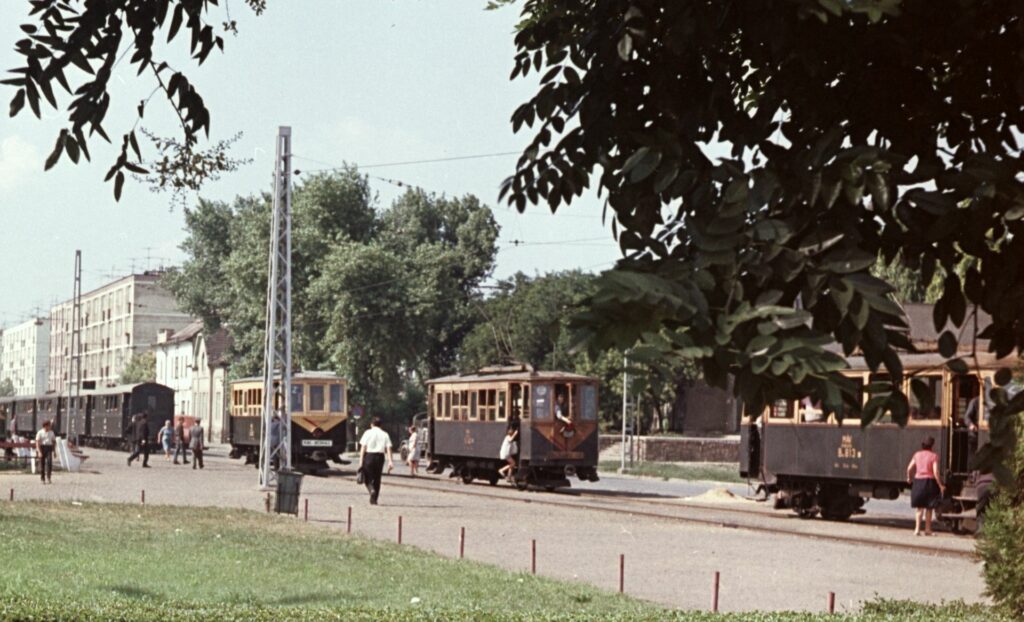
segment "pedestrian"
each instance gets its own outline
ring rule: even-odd
[[[150,450],[148,442],[150,432],[148,424],[148,411],[144,411],[140,414],[134,415],[132,425],[131,423],[132,452],[127,460],[127,465],[131,466],[132,462],[141,455],[143,468],[151,468],[148,464]]]
[[[392,443],[389,435],[380,428],[380,417],[374,417],[371,422],[371,427],[363,433],[360,439],[360,468],[364,475],[364,482],[370,496],[370,505],[377,505],[381,485],[381,481],[384,464],[386,459],[389,474],[393,469]]]
[[[408,453],[408,464],[410,468],[410,473],[411,477],[416,477],[418,473],[419,452],[417,427],[413,424],[409,429],[410,436],[407,441]]]
[[[52,483],[53,455],[56,442],[56,436],[52,429],[52,422],[46,419],[35,437],[35,443],[38,459],[38,468],[43,484]]]
[[[174,435],[175,449],[173,457],[173,464],[179,464],[178,459],[179,453],[181,456],[184,464],[190,463],[187,457],[188,453],[187,445],[185,441],[184,427],[183,423],[184,417],[180,416],[179,417],[174,429]]]
[[[197,418],[189,430],[190,436],[190,442],[189,446],[193,455],[193,469],[196,469],[197,464],[199,469],[204,469],[203,453],[205,449],[204,436],[204,431],[201,425],[201,420]]]
[[[907,478],[912,487],[911,503],[915,511],[915,536],[921,535],[920,526],[922,515],[925,515],[925,536],[932,536],[932,522],[933,512],[944,495],[945,489],[940,476],[938,466],[938,456],[932,449],[934,445],[934,438],[930,436],[922,442],[921,449],[914,454],[907,468]]]
[[[518,445],[516,440],[518,433],[518,429],[514,426],[510,424],[507,429],[506,434],[499,451],[499,458],[507,463],[498,470],[499,474],[511,482],[516,464],[515,456],[518,452]]]
[[[161,444],[165,454],[165,461],[171,461],[171,450],[174,431],[171,420],[166,420],[164,425],[158,433],[157,440]]]

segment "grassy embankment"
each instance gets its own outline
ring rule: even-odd
[[[626,474],[644,477],[659,478],[665,480],[674,479],[712,481],[726,483],[746,483],[745,479],[740,477],[738,473],[738,466],[734,464],[718,463],[679,463],[637,462],[631,467],[627,466]],[[600,461],[599,466],[599,471],[613,473],[618,472],[621,463],[617,461]]]
[[[714,616],[710,614],[667,611],[656,606],[589,587],[507,572],[483,564],[447,559],[415,549],[362,539],[287,518],[229,509],[198,509],[162,506],[86,505],[23,502],[0,505],[0,542],[4,542],[5,563],[0,564],[0,619],[68,620],[73,619],[158,620],[459,620],[733,620],[737,621],[858,620],[909,619],[915,620],[958,619],[995,620],[989,609],[956,605],[939,609],[901,603],[874,603],[875,613],[853,616],[760,613]]]

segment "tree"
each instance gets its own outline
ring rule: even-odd
[[[0,397],[8,397],[16,395],[16,390],[12,381],[10,378],[4,378],[0,380]]]
[[[127,363],[121,374],[119,381],[122,384],[133,384],[149,382],[155,382],[156,378],[156,361],[154,352],[143,352],[133,356]]]
[[[54,148],[44,166],[49,170],[65,152],[72,162],[90,158],[88,143],[94,133],[110,143],[104,124],[112,98],[109,82],[114,68],[129,51],[133,51],[127,62],[138,67],[138,75],[146,74],[153,84],[152,93],[138,104],[136,126],[141,121],[152,96],[161,93],[180,121],[181,139],[152,137],[161,158],[153,164],[155,185],[161,188],[197,190],[205,180],[215,178],[221,171],[232,170],[239,162],[224,155],[231,141],[224,141],[205,151],[197,148],[201,135],[209,136],[212,118],[202,98],[183,72],[174,69],[154,55],[154,47],[166,28],[169,44],[184,27],[190,36],[189,54],[201,65],[215,48],[223,50],[224,42],[207,18],[217,1],[175,0],[114,0],[102,2],[51,2],[47,0],[28,0],[31,20],[20,27],[27,36],[14,45],[24,64],[10,71],[15,77],[2,81],[17,88],[10,104],[10,116],[16,116],[27,104],[37,118],[41,118],[43,100],[55,109],[60,109],[58,87],[74,97],[66,106],[68,124],[59,134]],[[134,127],[122,136],[119,156],[107,173],[106,180],[113,180],[115,200],[120,198],[126,172],[147,175],[151,172],[142,166],[142,152]],[[258,15],[265,9],[266,0],[244,0]],[[237,32],[236,23],[224,14],[223,31]]]
[[[928,283],[939,269],[946,273],[935,308],[934,324],[963,326],[979,308],[992,316],[992,326],[980,335],[1000,357],[1024,346],[1024,269],[1024,203],[1019,136],[1024,123],[1024,95],[1012,55],[1024,45],[1024,5],[1006,0],[977,0],[957,4],[954,19],[924,0],[759,0],[742,4],[631,0],[551,2],[525,0],[513,78],[539,72],[542,86],[511,116],[514,129],[530,126],[534,137],[502,191],[517,208],[544,201],[555,211],[594,183],[606,194],[625,259],[605,274],[578,325],[595,349],[647,343],[651,360],[695,359],[708,383],[724,388],[732,375],[739,395],[754,413],[771,401],[812,395],[834,413],[849,405],[868,423],[887,411],[903,423],[909,402],[897,384],[903,370],[896,350],[911,347],[900,330],[905,323],[889,284],[869,273],[879,254],[890,262],[897,254]],[[824,347],[835,341],[847,356],[859,350],[873,369],[884,366],[894,384],[862,405],[839,373],[846,361]],[[1024,395],[1009,401],[1001,388],[993,417],[993,444],[982,451],[984,465],[1007,459],[1013,415],[1024,408]],[[941,348],[952,370],[968,369],[952,348]],[[962,281],[954,272],[962,261],[968,264]],[[1000,479],[1009,480],[1009,469],[996,467]]]

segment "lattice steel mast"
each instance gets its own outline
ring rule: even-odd
[[[291,348],[292,342],[291,323],[291,127],[280,126],[277,138],[275,160],[272,226],[270,240],[263,387],[263,402],[260,459],[260,485],[264,488],[272,487],[277,481],[276,465],[280,469],[288,469],[291,465],[291,433],[290,404],[292,367]],[[272,422],[275,411],[280,417],[279,425],[274,426]],[[277,433],[272,436],[271,429],[276,428]],[[276,401],[275,394],[281,396]],[[278,441],[274,447],[272,441]]]
[[[81,392],[81,357],[82,353],[81,334],[82,325],[81,318],[81,279],[82,261],[81,250],[75,250],[75,272],[72,305],[72,325],[68,374],[67,420],[64,425],[68,432],[69,439],[76,444],[78,443],[78,432],[71,429],[70,422],[74,421],[79,426],[79,404]]]

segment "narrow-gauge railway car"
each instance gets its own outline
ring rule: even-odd
[[[36,404],[36,423],[39,428],[44,421],[51,421],[55,435],[61,436],[66,433],[63,413],[64,401],[61,397],[54,393],[49,394],[39,395],[34,397]]]
[[[166,386],[155,383],[143,383],[132,385],[121,385],[82,392],[86,407],[86,426],[89,434],[81,439],[83,444],[99,447],[128,449],[131,441],[129,427],[132,415],[147,411],[149,424],[154,440],[157,430],[162,426],[164,421],[173,419],[174,411],[174,390]]]
[[[584,481],[597,481],[598,441],[598,382],[595,378],[557,371],[538,372],[526,365],[485,368],[476,373],[438,378],[428,381],[428,423],[429,471],[439,473],[451,467],[453,477],[459,477],[467,484],[479,478],[496,485],[500,478],[498,470],[505,462],[498,457],[508,426],[518,427],[518,451],[514,482],[520,490],[534,484],[549,489],[570,485],[568,477],[575,476]]]
[[[15,432],[21,436],[33,438],[41,421],[36,421],[36,405],[35,396],[27,396],[23,395],[14,397],[13,406],[13,414],[15,421]]]
[[[292,376],[290,402],[292,459],[295,469],[314,470],[324,467],[329,459],[339,463],[347,441],[347,380],[331,372],[300,372]],[[245,458],[247,463],[258,463],[261,433],[261,417],[263,409],[263,378],[247,378],[234,381],[230,384],[230,430],[231,458]],[[275,396],[275,408],[280,408],[280,394]]]
[[[909,485],[906,479],[907,465],[926,437],[933,437],[946,490],[943,510],[954,517],[954,527],[959,527],[959,520],[976,505],[978,488],[968,465],[973,453],[988,440],[988,395],[995,371],[1009,363],[989,355],[979,355],[979,369],[960,375],[945,368],[945,359],[937,354],[907,354],[902,357],[905,372],[904,389],[909,398],[910,416],[905,428],[895,424],[889,414],[864,429],[855,415],[841,422],[834,414],[825,418],[819,406],[809,400],[779,401],[769,406],[759,417],[749,416],[741,430],[741,475],[762,481],[767,492],[776,494],[775,509],[790,508],[804,519],[819,515],[827,519],[845,520],[855,513],[864,513],[863,506],[869,498],[896,499]],[[869,398],[865,389],[871,382],[888,380],[888,374],[871,372],[861,357],[849,358],[850,369],[843,373],[860,384],[863,403]],[[925,412],[910,388],[910,376],[924,380],[933,396],[933,407]],[[972,407],[977,430],[970,430],[964,419]]]
[[[89,412],[89,408],[92,403],[91,397],[85,395],[81,395],[69,401],[65,396],[60,398],[63,417],[66,422],[66,433],[71,438],[78,438],[83,439],[91,435],[91,430]],[[74,400],[77,400],[77,408],[73,408],[74,404]]]
[[[0,441],[7,441],[13,432],[12,428],[13,420],[13,397],[0,397]]]

